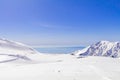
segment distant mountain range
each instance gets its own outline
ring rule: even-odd
[[[75,55],[83,57],[88,56],[102,56],[111,57],[115,58],[120,57],[120,42],[116,42],[104,41],[100,41],[90,46],[87,46],[89,47],[82,49],[84,50],[79,50],[74,53]]]

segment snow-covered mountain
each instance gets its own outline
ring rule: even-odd
[[[12,41],[5,39],[0,39],[0,53],[14,54],[18,54],[22,55],[29,54],[33,54],[37,53],[37,51],[30,47],[24,44],[18,42]]]
[[[24,44],[18,42],[12,41],[5,39],[0,39],[0,63],[5,62],[13,61],[14,60],[19,59],[30,60],[29,55],[31,56],[33,54],[38,54],[38,52],[32,48]]]
[[[120,42],[113,42],[105,41],[102,41],[98,42],[90,46],[89,46],[86,48],[82,50],[79,50],[75,52],[75,55],[82,56],[101,56],[112,57],[117,58],[115,57],[120,57]]]

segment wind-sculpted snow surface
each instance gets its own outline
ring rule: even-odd
[[[75,55],[82,56],[102,56],[111,57],[115,58],[120,57],[120,42],[115,42],[103,41],[99,41],[101,42],[97,42],[97,43],[92,45],[88,47],[83,50],[76,51],[75,54]]]
[[[26,54],[34,54],[38,52],[36,51],[32,48],[24,44],[17,42],[4,39],[0,39],[0,53],[14,54],[12,53],[17,54],[23,55]]]
[[[0,63],[9,62],[14,61],[20,59],[27,60],[25,61],[32,60],[30,58],[33,58],[31,56],[32,55],[34,55],[40,53],[38,52],[32,48],[24,44],[17,42],[4,39],[0,39]],[[29,55],[30,57],[29,59],[29,57]]]

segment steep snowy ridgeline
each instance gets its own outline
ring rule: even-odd
[[[0,39],[0,53],[4,54],[2,53],[13,54],[18,54],[23,55],[28,54],[32,54],[39,53],[37,51],[30,47],[26,45],[21,43],[8,40],[4,39]]]
[[[103,41],[99,41],[101,42],[97,42],[97,43],[90,46],[82,50],[77,51],[76,50],[75,55],[83,57],[81,56],[101,56],[112,57],[117,58],[115,57],[120,57],[120,42],[115,42]]]
[[[0,39],[0,63],[5,62],[13,61],[14,60],[18,59],[31,60],[29,57],[29,55],[32,59],[31,55],[34,55],[40,53],[38,52],[32,48],[26,45],[21,43],[8,40],[4,39]]]

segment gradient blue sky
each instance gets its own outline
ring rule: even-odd
[[[120,0],[0,0],[0,37],[9,39],[22,42],[31,45],[82,45],[88,45],[94,42],[102,40],[119,41],[120,41]]]

